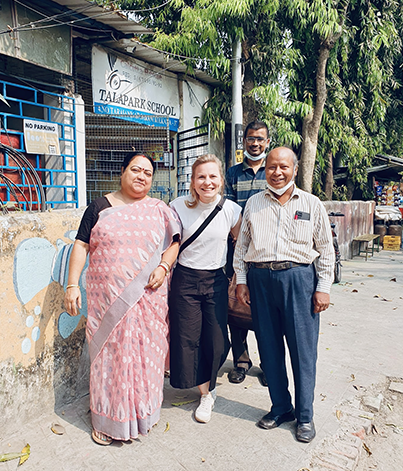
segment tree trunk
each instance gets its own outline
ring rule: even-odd
[[[325,186],[324,190],[326,197],[326,199],[331,201],[332,199],[333,187],[333,157],[331,153],[329,151],[328,156],[328,163],[326,175]]]
[[[317,71],[316,76],[316,102],[312,112],[307,115],[303,121],[302,134],[303,142],[301,148],[301,154],[299,166],[299,186],[304,190],[310,193],[312,192],[312,187],[313,175],[315,163],[317,147],[319,129],[321,122],[327,94],[326,85],[326,65],[333,42],[324,41],[319,48],[319,54]]]
[[[355,185],[353,181],[349,178],[348,178],[346,182],[347,192],[347,196],[346,194],[347,200],[352,200],[355,189]]]

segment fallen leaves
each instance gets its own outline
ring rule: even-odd
[[[372,453],[368,446],[363,442],[363,444],[362,444],[365,451],[366,451],[369,457],[370,455],[371,457]]]
[[[171,405],[177,407],[188,404],[195,402],[197,402],[198,399],[195,399],[186,401],[178,402],[172,402]]]
[[[18,466],[20,466],[29,458],[30,454],[30,446],[31,445],[27,444],[20,453],[10,453],[0,454],[0,462],[4,462],[19,458],[20,460]]]
[[[338,420],[340,420],[342,413],[340,410],[336,410],[336,416]]]
[[[53,423],[51,427],[52,432],[56,434],[57,435],[63,435],[65,432],[65,430],[63,426],[57,423]]]
[[[393,431],[397,433],[402,433],[403,429],[403,427],[401,426],[397,426],[396,424],[392,423],[387,423],[384,425],[391,427],[393,427]]]
[[[382,301],[391,302],[392,302],[392,300],[384,298],[381,295],[377,294],[372,297],[377,298],[378,298],[382,300]]]
[[[170,425],[168,421],[166,424],[166,429],[165,427],[164,433],[168,432],[170,429]]]

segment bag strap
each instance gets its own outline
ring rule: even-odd
[[[181,245],[179,250],[179,254],[185,249],[200,235],[222,208],[225,202],[225,198],[223,195],[220,200],[214,209],[193,234]]]

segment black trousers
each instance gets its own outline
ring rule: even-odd
[[[173,387],[182,389],[195,387],[210,381],[210,391],[215,388],[218,371],[226,359],[229,349],[229,341],[227,331],[228,294],[228,279],[222,269],[214,270],[196,270],[185,267],[178,264],[174,271],[169,298],[170,326],[170,382]]]

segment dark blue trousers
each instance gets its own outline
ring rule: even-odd
[[[304,423],[313,420],[313,405],[316,374],[317,348],[319,329],[319,314],[314,314],[312,298],[317,284],[315,269],[312,265],[276,271],[258,268],[251,266],[248,273],[248,284],[250,292],[252,317],[257,339],[262,368],[267,378],[272,405],[271,414],[275,416],[289,411],[292,407],[291,396],[289,392],[285,358],[285,338],[289,350],[295,383],[295,411],[298,422]]]

